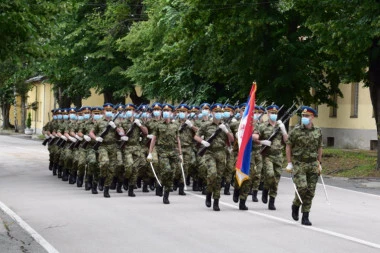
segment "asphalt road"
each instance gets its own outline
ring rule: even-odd
[[[161,252],[170,253],[205,252],[209,253],[238,252],[369,252],[380,252],[380,188],[377,181],[359,181],[339,180],[325,177],[330,205],[326,201],[322,185],[318,185],[310,216],[313,226],[307,228],[292,220],[290,207],[294,194],[293,187],[289,178],[285,177],[281,179],[275,212],[268,210],[265,204],[248,201],[249,211],[239,211],[231,196],[222,195],[219,212],[215,212],[204,206],[204,196],[197,192],[187,191],[187,196],[180,196],[176,193],[170,194],[171,205],[163,205],[162,198],[154,196],[153,192],[143,194],[139,188],[135,198],[128,197],[126,193],[118,194],[111,190],[111,199],[104,199],[102,194],[95,195],[57,179],[48,169],[48,150],[38,142],[10,136],[0,136],[0,214],[0,252],[93,252]]]

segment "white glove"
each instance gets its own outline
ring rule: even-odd
[[[53,133],[50,137],[53,139],[56,138],[56,137]]]
[[[179,155],[180,162],[183,163],[183,155],[181,155],[183,154]]]
[[[103,142],[103,138],[101,137],[96,137],[95,141],[96,140],[98,142]]]
[[[319,163],[318,168],[318,172],[320,175],[322,171],[322,167],[321,163]]]
[[[114,129],[116,128],[116,124],[112,121],[109,121],[108,124],[109,125]]]
[[[152,153],[149,153],[147,157],[147,161],[149,162],[153,162],[151,161],[153,160]]]
[[[77,139],[80,141],[82,141],[84,139],[76,134],[75,137]]]
[[[45,138],[48,139],[51,137],[47,134],[45,134]]]
[[[209,147],[210,145],[210,143],[204,140],[202,140],[201,144],[206,147]]]
[[[280,129],[283,135],[287,134],[287,132],[285,126],[281,120],[278,120],[277,122]]]
[[[69,138],[71,142],[75,143],[76,141],[77,143],[77,139],[73,137],[70,136]]]
[[[267,146],[271,146],[271,144],[272,142],[268,140],[262,140],[261,139],[260,144]]]
[[[140,120],[139,119],[135,119],[134,122],[138,127],[142,127],[140,126],[142,125]]]
[[[123,141],[128,141],[129,140],[128,136],[122,136],[120,139]]]
[[[221,124],[218,126],[223,132],[228,133],[229,132],[226,126],[227,125]]]
[[[65,141],[67,141],[67,140],[66,136],[62,135],[60,136],[62,137],[59,137]]]
[[[292,173],[293,167],[293,166],[292,162],[289,162],[286,167],[285,169],[287,171],[285,172]]]
[[[190,127],[193,127],[193,125],[191,121],[187,119],[185,122],[188,126],[188,127],[192,128]]]
[[[154,136],[155,135],[148,134],[147,137],[148,139],[152,139]]]
[[[90,142],[91,140],[91,139],[88,135],[84,135],[83,138],[84,138],[86,142]]]

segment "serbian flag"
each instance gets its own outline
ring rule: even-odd
[[[252,123],[253,120],[255,103],[256,83],[254,82],[251,89],[250,94],[248,98],[247,105],[243,114],[239,125],[238,134],[238,139],[239,149],[238,156],[236,164],[236,178],[238,183],[240,187],[245,180],[249,179],[252,144],[252,137],[254,126]]]

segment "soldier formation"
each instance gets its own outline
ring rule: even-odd
[[[205,205],[216,211],[220,211],[219,202],[222,187],[224,195],[230,195],[230,186],[234,186],[233,201],[239,204],[239,210],[249,210],[245,203],[250,194],[253,202],[258,202],[257,191],[262,190],[262,203],[268,203],[269,210],[276,210],[275,201],[282,170],[284,148],[286,143],[287,172],[294,173],[294,181],[298,190],[292,205],[292,217],[298,221],[299,210],[302,205],[302,225],[312,225],[308,218],[316,184],[321,168],[320,164],[322,153],[322,137],[320,129],[313,125],[312,121],[317,112],[309,107],[302,107],[302,122],[288,134],[283,121],[277,119],[277,114],[281,109],[276,104],[266,107],[256,106],[252,120],[255,126],[252,134],[254,143],[251,153],[251,162],[250,177],[239,187],[235,177],[235,167],[238,150],[237,136],[240,118],[247,104],[235,106],[228,104],[204,103],[199,106],[180,104],[176,106],[156,102],[151,105],[143,105],[137,106],[133,104],[117,105],[106,103],[101,107],[61,108],[52,110],[53,119],[44,126],[43,131],[46,137],[44,144],[48,143],[49,157],[49,170],[60,179],[84,188],[94,194],[103,191],[104,198],[109,198],[111,189],[121,194],[125,189],[129,197],[136,197],[134,190],[142,187],[142,192],[154,191],[157,196],[163,197],[163,204],[169,204],[169,194],[178,190],[178,195],[186,195],[185,188],[191,185],[193,191],[201,191],[206,197]],[[262,120],[265,113],[268,117],[266,121]]]

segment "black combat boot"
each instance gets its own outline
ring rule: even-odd
[[[69,179],[69,184],[75,184],[76,182],[77,172],[76,171],[71,173],[70,172]]]
[[[104,189],[104,197],[106,198],[110,198],[109,189],[111,188],[109,186],[105,186]]]
[[[182,195],[183,196],[187,194],[184,192],[184,185],[185,184],[181,183],[179,185],[179,195]]]
[[[131,197],[135,197],[136,196],[134,192],[134,186],[133,185],[129,185],[128,192],[128,196]]]
[[[254,202],[258,202],[258,198],[257,197],[258,191],[257,190],[253,190],[252,193],[252,201]]]
[[[275,198],[271,196],[270,197],[268,207],[269,210],[276,210],[275,203],[274,205],[275,201]]]
[[[110,185],[110,190],[115,190],[116,189],[117,177],[114,176],[112,179],[112,181]]]
[[[234,190],[233,197],[233,201],[236,203],[240,202],[239,201],[240,190],[235,187]]]
[[[211,199],[212,193],[207,193],[206,197],[205,204],[207,207],[211,207]]]
[[[101,191],[103,191],[104,187],[105,179],[104,177],[101,177],[99,180],[98,190]]]
[[[84,178],[84,175],[80,175],[82,176],[78,176],[77,181],[77,187],[82,187]]]
[[[154,191],[155,189],[155,179],[151,179],[149,183],[149,187],[151,191]]]
[[[58,165],[57,166],[57,176],[58,178],[62,178],[62,167]]]
[[[92,176],[86,176],[85,189],[87,191],[91,189],[92,187]]]
[[[168,197],[169,199],[169,194],[170,192],[169,191],[165,191],[164,194],[163,199],[163,203],[166,204],[170,204],[169,200]]]
[[[142,192],[149,192],[148,185],[148,183],[144,181],[143,183]]]
[[[312,224],[309,220],[309,212],[304,212],[302,216],[302,225],[311,226]]]
[[[129,182],[128,179],[124,179],[123,182],[123,187],[125,191],[128,191]]]
[[[138,177],[136,183],[137,188],[135,189],[140,188],[141,188],[141,184],[142,178],[140,177]]]
[[[91,193],[94,194],[98,194],[97,187],[97,183],[96,182],[92,182],[92,186],[91,191],[92,189]]]
[[[223,176],[221,183],[221,188],[223,188],[225,186],[226,180]]]
[[[193,180],[192,189],[194,191],[198,191],[199,189],[198,185],[198,181],[197,180]]]
[[[262,202],[266,204],[268,201],[268,195],[269,191],[267,189],[263,189],[262,196]]]
[[[63,168],[62,177],[62,181],[68,181],[68,170],[65,168]]]
[[[58,164],[54,163],[53,166],[52,170],[53,176],[57,175]]]
[[[219,204],[219,199],[214,199],[213,206],[213,210],[216,211],[220,211]]]
[[[230,195],[230,190],[229,192],[230,188],[230,183],[228,182],[226,182],[224,188],[224,195]]]
[[[187,176],[186,179],[186,185],[189,186],[190,184],[190,176]]]
[[[299,212],[300,206],[292,205],[292,218],[296,221],[300,220],[299,219]]]
[[[163,195],[163,190],[162,186],[158,186],[160,185],[156,186],[156,196],[158,196],[162,197]]]
[[[248,210],[248,208],[245,203],[246,203],[246,200],[240,199],[239,206],[239,210]]]
[[[178,187],[179,183],[178,180],[174,180],[173,185],[173,190],[176,191]]]
[[[53,170],[53,166],[54,166],[52,161],[50,161],[49,164],[49,170],[52,171]]]
[[[264,188],[264,184],[261,180],[259,185],[258,190],[262,191]]]
[[[122,189],[123,183],[122,182],[118,182],[117,184],[116,191],[118,193],[123,193]]]

